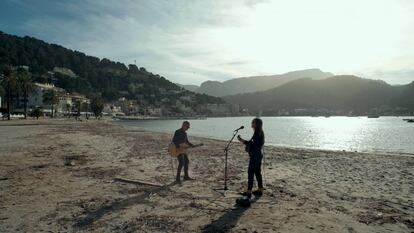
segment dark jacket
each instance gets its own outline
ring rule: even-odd
[[[254,133],[251,139],[250,140],[245,142],[246,147],[246,151],[248,152],[250,156],[261,156],[262,154],[262,152],[261,151],[265,141],[264,134],[260,135],[258,132],[254,132]]]
[[[181,127],[180,129],[176,130],[173,137],[172,141],[175,145],[178,148],[180,144],[185,143],[186,143],[191,146],[194,145],[188,141],[187,134]]]

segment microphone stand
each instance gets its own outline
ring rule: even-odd
[[[229,148],[231,144],[238,132],[241,128],[240,128],[233,131],[233,134],[231,138],[228,142],[224,150],[225,154],[225,162],[224,179],[224,188],[221,190],[225,190],[224,191],[223,195],[225,196],[226,191],[228,190],[227,183],[227,179],[228,171],[227,173],[228,167],[228,154]],[[215,189],[217,191],[222,189]]]
[[[225,170],[224,174],[225,172],[224,183],[224,189],[225,191],[228,190],[227,183],[227,174],[228,174],[227,172],[228,168],[227,164],[228,158],[228,152],[230,145],[234,139],[237,134],[239,130],[240,129],[238,129],[234,131],[233,134],[232,138],[229,140],[224,150],[225,152]]]

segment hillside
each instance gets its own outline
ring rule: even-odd
[[[78,51],[74,51],[55,44],[50,44],[45,42],[28,36],[22,37],[10,35],[0,32],[0,65],[24,66],[28,66],[35,82],[50,82],[71,92],[76,92],[88,95],[95,94],[99,94],[107,101],[112,101],[122,97],[133,100],[146,100],[142,103],[157,105],[160,99],[164,99],[174,104],[176,100],[183,96],[190,95],[194,97],[194,101],[190,103],[194,109],[203,104],[210,103],[222,103],[221,99],[214,97],[200,94],[196,94],[185,90],[161,76],[147,71],[144,67],[139,68],[135,65],[126,66],[122,63],[112,61],[106,58],[100,59],[96,57],[90,56]]]
[[[258,76],[238,78],[233,79],[222,82],[214,81],[207,81],[201,84],[199,88],[195,89],[192,86],[191,89],[199,93],[204,93],[209,95],[221,97],[221,96],[239,94],[266,90],[277,87],[284,84],[297,79],[303,78],[322,79],[333,76],[333,73],[324,72],[318,69],[308,69],[306,70],[302,70],[290,72],[283,74],[278,75],[262,76]]]
[[[187,90],[194,92],[196,92],[199,87],[200,86],[194,85],[188,85],[176,84],[179,86]]]
[[[261,110],[270,115],[275,115],[282,110],[290,111],[297,109],[319,110],[324,109],[333,112],[342,112],[344,113],[353,112],[357,114],[364,114],[370,112],[374,109],[380,110],[404,108],[414,112],[414,82],[408,85],[398,86],[392,86],[382,81],[364,79],[354,76],[342,75],[344,76],[336,76],[322,80],[302,79],[290,82],[281,86],[266,91],[244,94],[222,97],[227,101],[231,103],[237,103],[249,109],[251,113],[256,113]]]

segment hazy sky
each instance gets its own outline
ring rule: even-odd
[[[393,84],[405,84],[414,80],[414,0],[277,0],[271,1],[243,0],[198,0],[177,1],[169,0],[72,0],[0,0],[0,30],[12,34],[32,36],[92,55],[126,63],[135,63],[176,82],[187,84],[198,84],[207,80],[225,80],[236,77],[269,74],[276,74],[300,69],[317,68],[337,74],[354,74],[369,78],[382,79]]]

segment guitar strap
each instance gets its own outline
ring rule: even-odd
[[[263,186],[264,188],[266,183],[265,180],[265,170],[266,172],[265,167],[266,163],[265,156],[265,152],[264,145],[262,149],[263,161],[262,167],[263,173]]]

